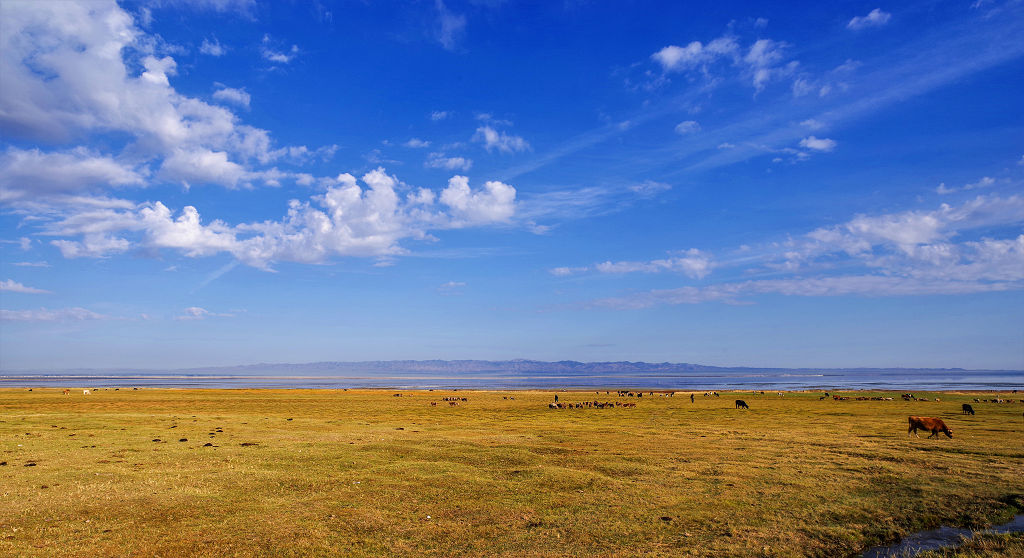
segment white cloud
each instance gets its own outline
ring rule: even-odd
[[[833,151],[837,144],[834,140],[825,138],[817,138],[812,135],[801,140],[798,144],[802,147],[816,151],[825,152],[829,152]]]
[[[945,183],[941,183],[935,190],[939,195],[946,195],[962,191],[967,191],[986,188],[990,187],[996,183],[996,180],[990,177],[984,177],[975,182],[966,184],[961,187],[947,187]]]
[[[485,183],[483,190],[473,191],[469,188],[467,176],[454,176],[449,180],[448,185],[441,193],[440,201],[452,209],[452,226],[465,226],[475,224],[505,222],[510,220],[515,211],[515,201],[516,191],[513,187],[498,181],[489,181]]]
[[[182,313],[173,319],[181,321],[198,320],[202,320],[211,317],[234,317],[234,315],[229,313],[214,313],[201,307],[194,306],[183,309]]]
[[[465,32],[466,22],[466,18],[464,15],[456,14],[448,10],[443,0],[436,0],[435,5],[438,12],[438,16],[436,33],[437,39],[446,50],[455,50],[457,43]]]
[[[892,15],[877,8],[874,9],[865,16],[858,16],[853,18],[848,22],[847,27],[852,30],[860,30],[872,27],[879,27],[888,23]]]
[[[52,267],[46,262],[15,262],[13,265],[20,267],[30,267],[45,268]]]
[[[680,123],[676,125],[674,129],[677,134],[683,135],[696,132],[702,128],[698,122],[691,120],[680,122]]]
[[[0,98],[0,128],[6,136],[59,143],[83,136],[103,134],[127,135],[128,141],[121,157],[79,150],[55,153],[9,148],[3,159],[6,165],[40,165],[41,188],[3,188],[8,199],[15,190],[21,199],[53,195],[55,190],[64,191],[140,184],[148,176],[149,165],[172,167],[185,154],[220,153],[232,164],[243,166],[254,160],[264,165],[298,150],[312,151],[303,146],[275,148],[267,131],[241,124],[231,110],[179,94],[170,84],[177,65],[173,58],[152,56],[153,39],[134,26],[130,15],[113,3],[19,2],[4,6],[4,16],[0,22],[0,75],[4,75],[4,91]],[[241,95],[233,95],[235,101],[245,100]],[[135,69],[139,62],[144,71]]]
[[[189,7],[195,9],[216,11],[217,12],[229,12],[247,14],[256,6],[256,0],[159,0],[158,3]]]
[[[251,96],[243,88],[239,89],[228,87],[218,84],[220,88],[213,93],[213,98],[240,106],[246,108],[250,107]]]
[[[229,187],[237,187],[241,181],[245,179],[247,173],[242,166],[229,160],[226,152],[216,152],[208,150],[199,150],[187,151],[179,149],[164,160],[160,170],[159,176],[164,179],[172,181],[179,181],[187,185],[194,183],[207,184],[217,184]]]
[[[291,62],[295,59],[299,52],[298,46],[293,44],[290,49],[279,50],[271,47],[271,44],[275,42],[271,39],[269,35],[265,34],[263,38],[260,51],[263,58],[271,62],[286,64]]]
[[[448,295],[461,294],[463,289],[468,285],[464,282],[458,281],[449,281],[440,285],[437,289],[438,292],[444,295]]]
[[[966,184],[963,189],[966,190],[970,190],[982,188],[986,188],[993,185],[996,181],[990,177],[984,177],[976,182]]]
[[[427,168],[435,168],[451,170],[460,170],[464,172],[469,170],[472,166],[472,160],[467,158],[459,157],[446,157],[444,153],[439,152],[435,152],[429,154],[427,159],[424,164]]]
[[[672,186],[666,183],[648,180],[641,183],[635,184],[628,186],[628,189],[633,192],[642,197],[652,197],[658,194],[671,190]]]
[[[50,322],[79,321],[109,319],[110,317],[79,307],[68,308],[51,310],[44,308],[37,310],[12,310],[0,309],[0,320],[7,321]]]
[[[119,162],[108,156],[101,156],[84,148],[80,148],[65,152],[46,153],[36,149],[26,150],[10,147],[0,157],[0,201],[9,201],[27,198],[69,194],[108,187],[140,186],[144,184],[144,176],[130,165]]]
[[[403,145],[407,147],[414,148],[425,148],[430,146],[431,142],[419,139],[420,138],[412,138],[403,144]]]
[[[509,153],[520,152],[530,150],[530,146],[528,142],[521,137],[500,132],[489,126],[478,127],[471,141],[484,143],[484,147],[489,152],[496,149],[500,152],[505,153]]]
[[[448,111],[433,111],[430,116],[431,120],[437,122],[435,121],[440,121],[448,118],[452,114]]]
[[[724,36],[713,40],[705,45],[698,41],[692,41],[685,48],[673,45],[667,46],[652,55],[653,59],[660,64],[665,72],[675,72],[687,70],[711,63],[723,57],[732,57],[738,54],[739,46],[731,36]]]
[[[0,281],[0,291],[4,291],[28,294],[49,294],[51,291],[26,286],[13,280],[6,280],[4,281]]]
[[[225,47],[215,38],[211,41],[204,38],[199,49],[201,53],[216,57],[222,56],[227,53],[227,48]]]
[[[799,124],[812,130],[819,130],[825,128],[825,123],[822,122],[815,119],[808,119],[801,122]]]
[[[323,263],[334,257],[387,257],[404,253],[403,240],[432,240],[429,231],[510,223],[516,211],[516,188],[500,182],[489,181],[479,190],[470,189],[467,177],[455,176],[439,194],[424,188],[413,190],[380,168],[362,175],[365,188],[350,174],[339,175],[322,195],[313,196],[309,201],[290,200],[286,215],[281,220],[232,225],[219,221],[204,223],[196,207],[187,206],[177,215],[161,202],[94,207],[85,209],[65,208],[63,218],[47,224],[42,234],[63,238],[51,242],[66,257],[103,257],[136,248],[174,250],[190,257],[204,257],[226,252],[249,266],[268,270],[273,262]],[[408,191],[404,197],[397,190]]]
[[[785,63],[785,43],[768,39],[758,39],[747,47],[742,47],[735,36],[726,34],[705,44],[698,41],[692,41],[684,47],[673,45],[667,46],[651,55],[652,59],[660,65],[664,73],[696,72],[705,79],[713,82],[715,78],[714,66],[724,67],[726,62],[740,70],[740,75],[748,78],[757,92],[763,90],[769,82],[779,77],[793,74],[799,65],[796,61]],[[664,75],[655,82],[665,82]]]
[[[723,142],[716,147],[719,149],[731,149],[737,147],[733,144],[728,142]]]
[[[645,273],[670,272],[679,272],[695,279],[701,279],[709,274],[714,265],[710,256],[696,249],[691,249],[678,255],[668,258],[643,262],[633,261],[624,261],[614,262],[608,261],[594,265],[594,270],[603,273],[620,274],[641,272]]]
[[[957,242],[957,237],[973,230],[992,230],[1024,223],[1024,196],[999,197],[979,196],[958,206],[943,204],[931,211],[918,210],[870,216],[859,215],[839,225],[819,228],[781,243],[770,243],[758,249],[747,247],[736,250],[736,259],[717,264],[739,266],[746,272],[769,271],[783,278],[728,282],[706,286],[649,291],[595,301],[592,305],[618,308],[643,308],[663,304],[679,304],[715,301],[738,303],[751,296],[770,293],[794,296],[900,296],[956,294],[1024,289],[1024,234],[1017,233],[1007,238],[984,238]],[[691,251],[666,260],[609,262],[593,266],[594,270],[605,273],[655,272],[673,270],[687,272],[692,276],[709,271],[713,265],[703,268],[704,253]],[[557,268],[551,272],[561,276],[578,272],[580,268]]]

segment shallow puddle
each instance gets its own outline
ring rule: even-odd
[[[891,545],[874,547],[860,555],[864,558],[912,557],[923,551],[959,545],[962,536],[968,537],[972,536],[972,530],[945,526],[937,529],[919,532],[905,537],[900,541]],[[1010,522],[990,528],[984,531],[997,533],[1018,532],[1024,532],[1024,513],[1015,516]]]

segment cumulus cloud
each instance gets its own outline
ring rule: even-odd
[[[43,152],[37,149],[26,150],[10,147],[0,156],[0,201],[7,202],[20,199],[86,192],[107,187],[141,186],[145,181],[144,175],[129,164],[120,162],[108,156],[103,156],[83,148],[62,152]]]
[[[208,174],[212,164],[245,166],[254,160],[264,165],[298,150],[312,151],[303,146],[275,148],[267,131],[241,124],[232,111],[178,93],[170,83],[178,65],[173,58],[153,56],[150,44],[154,39],[135,27],[131,16],[114,3],[22,2],[6,5],[0,25],[0,75],[4,75],[4,93],[0,98],[0,131],[6,136],[59,144],[79,137],[124,135],[128,140],[121,156],[78,150],[49,152],[8,148],[1,161],[9,170],[3,190],[9,200],[13,193],[25,199],[69,191],[143,184],[151,166],[167,166],[168,177],[184,157],[196,157],[207,166],[203,174]],[[244,106],[247,92],[223,88],[214,97]],[[30,188],[14,179],[34,180],[38,173],[40,186]],[[222,175],[218,182],[236,185],[234,178]]]
[[[483,143],[486,150],[489,151],[497,150],[503,153],[510,153],[526,151],[530,149],[529,143],[521,137],[500,132],[489,126],[478,127],[471,141]]]
[[[283,64],[287,64],[293,61],[297,56],[299,52],[298,46],[293,44],[290,49],[281,49],[271,46],[274,42],[269,35],[264,34],[260,51],[263,58],[271,62]]]
[[[479,189],[472,189],[466,176],[454,176],[440,193],[424,188],[414,189],[379,168],[362,175],[363,186],[349,173],[339,175],[323,194],[314,196],[307,201],[291,200],[283,219],[231,225],[219,220],[204,222],[197,207],[187,205],[177,214],[161,202],[70,210],[60,219],[48,224],[42,234],[61,238],[51,242],[66,257],[105,257],[135,248],[170,249],[191,257],[202,257],[225,253],[250,266],[267,270],[275,262],[323,263],[334,257],[386,257],[403,254],[402,240],[431,240],[429,231],[509,223],[516,212],[516,191],[512,186],[496,181],[487,182]]]
[[[712,76],[712,66],[728,63],[732,66],[740,69],[741,74],[749,78],[756,91],[762,91],[768,82],[778,77],[795,73],[797,62],[784,63],[786,44],[769,39],[759,39],[744,48],[734,36],[727,34],[706,43],[694,40],[685,46],[668,45],[650,56],[661,67],[664,73],[698,72],[705,77]]]
[[[460,170],[464,172],[469,170],[472,166],[473,160],[462,157],[447,157],[443,152],[435,152],[429,154],[427,159],[423,165],[429,168],[436,168],[450,170]]]
[[[49,294],[51,291],[26,286],[13,280],[0,281],[0,291],[5,291],[26,294]]]
[[[847,24],[847,28],[856,31],[873,27],[880,27],[888,23],[892,15],[877,8],[871,11],[865,16],[857,16],[852,18]]]
[[[14,310],[0,309],[0,320],[5,321],[50,322],[82,321],[108,319],[111,317],[101,314],[79,307],[71,307],[73,308],[55,309],[51,310],[45,308],[41,308],[37,310]]]
[[[187,186],[193,183],[208,184],[217,184],[229,187],[237,187],[246,176],[246,170],[237,163],[230,161],[226,152],[217,152],[209,150],[188,150],[179,149],[164,160],[159,173],[161,178],[171,181],[179,181]]]
[[[666,72],[678,72],[696,68],[710,63],[724,57],[733,57],[738,55],[740,48],[734,37],[724,36],[704,44],[699,41],[693,41],[684,47],[672,45],[667,46],[652,55],[652,59],[659,63]]]
[[[216,57],[222,56],[227,53],[227,48],[222,45],[215,37],[212,41],[205,39],[202,42],[199,49],[201,53]]]
[[[432,121],[439,121],[447,119],[451,114],[449,111],[433,111],[430,116]]]
[[[798,144],[802,147],[816,151],[825,152],[830,152],[834,150],[837,144],[834,140],[825,138],[817,138],[812,135],[801,140]]]
[[[213,94],[213,98],[240,106],[249,109],[251,98],[250,94],[245,91],[244,88],[238,89],[228,87],[218,84],[219,88]]]
[[[403,145],[407,147],[414,148],[424,148],[429,147],[431,143],[428,141],[422,140],[418,138],[412,138],[403,144]]]
[[[674,128],[676,133],[682,135],[693,133],[699,131],[701,127],[698,122],[692,120],[688,120],[679,123]]]
[[[487,181],[482,190],[472,191],[469,186],[467,176],[454,176],[449,180],[448,185],[441,193],[440,201],[451,209],[452,217],[452,226],[458,227],[476,224],[506,222],[510,220],[515,210],[515,201],[516,191],[512,186],[496,181]]]

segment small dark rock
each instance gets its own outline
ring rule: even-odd
[[[292,418],[289,418],[285,420],[289,421],[291,421],[294,419]]]
[[[203,447],[209,447],[213,446],[213,444],[208,442],[203,445]]]
[[[40,488],[43,489],[47,489],[50,487],[47,485],[41,485]]]
[[[398,428],[394,428],[397,430],[404,430],[404,427],[396,427]]]
[[[161,440],[159,439],[154,439],[151,441],[156,442],[161,442]]]
[[[259,443],[249,442],[244,442],[240,444],[243,447],[253,446],[257,446],[258,444]]]
[[[186,438],[183,438],[179,439],[179,442],[186,442],[189,440]]]
[[[30,462],[23,465],[26,467],[33,467],[37,465],[37,464],[33,462]]]
[[[660,520],[667,522],[671,521],[672,519],[672,517],[668,516],[664,516],[660,517]]]
[[[2,461],[1,463],[0,461],[0,466],[7,466],[7,462],[6,461]]]

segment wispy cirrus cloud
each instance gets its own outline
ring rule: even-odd
[[[234,314],[228,313],[215,313],[201,307],[192,306],[194,307],[188,307],[182,310],[182,313],[174,317],[175,320],[180,321],[189,321],[202,320],[213,317],[234,317]]]
[[[744,247],[725,260],[715,260],[695,248],[671,258],[647,261],[619,261],[579,267],[562,266],[549,270],[555,277],[597,272],[614,274],[680,272],[693,279],[706,279],[715,268],[731,269],[732,273],[784,275],[780,278],[731,281],[646,291],[591,301],[588,306],[618,308],[644,308],[664,304],[688,304],[714,301],[745,304],[753,296],[768,294],[795,296],[895,296],[961,294],[1024,289],[1024,234],[1015,233],[1003,238],[983,237],[961,241],[957,238],[972,231],[1024,225],[1024,197],[1015,194],[1006,197],[981,195],[956,205],[943,204],[932,210],[915,210],[875,215],[858,215],[841,224],[818,228],[784,242],[769,243],[757,248]]]
[[[54,309],[41,308],[37,310],[14,310],[0,309],[0,321],[45,322],[68,322],[113,319],[109,316],[101,314],[79,307],[70,307],[72,308]]]

